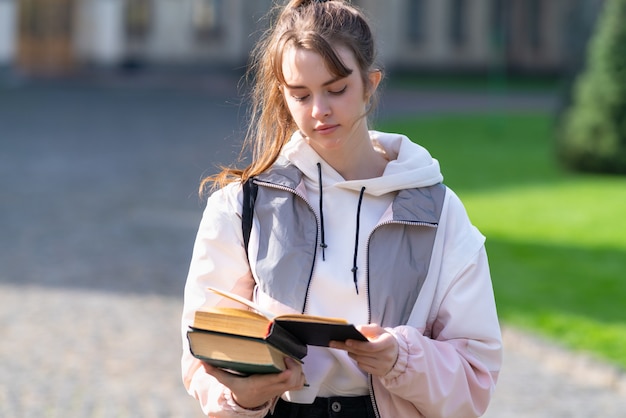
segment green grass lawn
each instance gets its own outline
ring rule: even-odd
[[[426,90],[479,91],[518,91],[527,92],[531,91],[540,92],[559,92],[567,81],[562,77],[553,76],[533,77],[509,76],[495,70],[485,74],[467,75],[437,74],[417,74],[413,72],[403,73],[392,73],[387,77],[389,86],[393,88]]]
[[[390,120],[378,124],[377,129],[404,133],[426,148],[440,161],[446,184],[455,190],[464,202],[474,224],[486,235],[495,293],[502,322],[541,334],[573,349],[591,353],[626,369],[626,177],[572,174],[560,170],[553,155],[551,132],[552,116],[540,114],[494,114],[490,115],[466,115]]]

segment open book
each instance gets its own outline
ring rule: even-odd
[[[292,314],[276,315],[261,308],[249,300],[232,293],[210,287],[207,289],[226,298],[239,302],[252,310],[231,308],[210,308],[196,311],[194,326],[200,328],[207,326],[217,331],[231,333],[251,333],[253,329],[258,333],[269,332],[276,328],[283,330],[294,337],[303,344],[308,345],[328,347],[331,340],[344,341],[350,339],[367,341],[366,337],[358,331],[354,325],[349,323],[345,319],[301,314]]]
[[[193,323],[187,334],[192,355],[217,367],[243,374],[279,372],[285,368],[284,357],[290,357],[299,361],[307,355],[307,345],[328,346],[331,340],[344,341],[348,339],[368,341],[353,325],[342,319],[299,314],[275,315],[262,309],[252,302],[235,294],[212,288],[208,288],[213,292],[242,304],[248,308],[217,307],[201,308],[195,312]]]

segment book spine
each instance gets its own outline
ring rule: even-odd
[[[307,345],[303,343],[279,325],[272,321],[268,327],[267,335],[265,339],[268,343],[272,345],[281,351],[290,355],[300,360],[306,356],[307,352]]]

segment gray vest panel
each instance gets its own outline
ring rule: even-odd
[[[393,222],[378,226],[370,237],[367,256],[370,315],[371,321],[387,327],[406,323],[426,277],[445,193],[445,186],[439,184],[431,187],[404,190],[398,193],[393,203]],[[255,267],[262,291],[276,300],[297,310],[304,311],[311,277],[318,249],[318,221],[313,210],[305,200],[295,194],[295,188],[300,182],[302,175],[294,166],[287,165],[275,168],[257,178],[256,182],[259,186],[254,212],[258,220],[259,249]]]
[[[370,237],[368,256],[368,284],[370,303],[370,321],[383,326],[396,326],[407,322],[427,275],[439,219],[445,194],[445,187],[441,184],[425,188],[404,190],[399,193],[393,204],[394,222],[379,227]]]
[[[274,166],[273,169],[257,177],[256,183],[260,185],[255,204],[254,215],[259,219],[259,250],[256,262],[256,271],[262,291],[281,303],[303,312],[305,308],[306,297],[316,255],[318,235],[318,223],[314,212],[303,198],[296,196],[294,190],[301,181],[302,173],[293,166]]]

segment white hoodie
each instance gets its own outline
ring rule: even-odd
[[[386,376],[372,380],[377,407],[382,417],[439,416],[479,416],[486,409],[497,378],[501,362],[501,339],[483,237],[471,224],[458,197],[447,189],[426,278],[406,324],[388,329],[398,340],[400,352],[397,363]],[[366,324],[368,319],[368,303],[365,288],[366,264],[364,259],[369,235],[375,225],[390,216],[390,203],[398,190],[435,185],[443,180],[437,163],[426,150],[400,135],[371,132],[371,139],[384,150],[390,160],[381,178],[346,181],[331,167],[296,133],[281,153],[304,174],[304,190],[300,190],[319,216],[319,174],[317,164],[321,164],[325,242],[324,261],[319,257],[315,263],[307,305],[307,313],[343,317],[356,324]],[[195,310],[203,305],[214,305],[218,299],[205,291],[207,285],[228,289],[238,288],[252,297],[252,283],[241,236],[242,187],[234,183],[210,196],[197,236],[186,286],[181,332],[183,337],[182,373],[188,392],[200,401],[204,412],[212,416],[265,416],[267,410],[249,411],[236,406],[228,390],[203,371],[190,355],[185,335]],[[310,387],[284,395],[285,399],[310,403],[315,396],[368,394],[367,378],[343,352],[324,348],[310,347],[303,367]],[[357,294],[352,272],[356,235],[356,214],[361,187],[365,189],[360,207],[357,254]],[[256,288],[256,302],[267,307],[281,308]],[[251,239],[251,269],[255,276],[254,240]],[[389,254],[371,254],[375,257],[389,257]]]
[[[377,149],[382,149],[389,161],[382,176],[370,179],[347,181],[320,157],[296,131],[281,153],[303,173],[308,201],[312,203],[319,215],[319,176],[317,164],[321,162],[321,174],[323,190],[323,211],[326,249],[324,261],[316,264],[311,284],[306,313],[332,317],[342,317],[355,324],[368,324],[368,303],[365,288],[365,249],[370,232],[377,224],[391,203],[397,191],[408,188],[424,187],[439,183],[443,180],[438,164],[424,148],[412,142],[406,136],[370,131],[370,137]],[[296,403],[311,403],[316,396],[355,396],[368,394],[367,375],[360,370],[344,351],[311,347],[303,368],[310,386],[300,391],[287,393],[286,398]],[[359,294],[355,290],[352,271],[356,231],[356,217],[359,194],[361,187],[365,188],[360,214],[359,238],[357,258]]]

